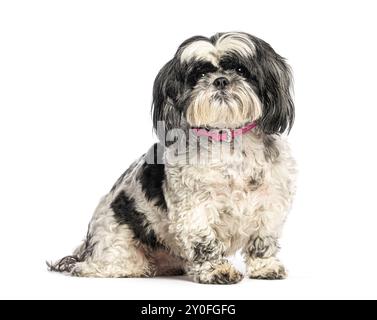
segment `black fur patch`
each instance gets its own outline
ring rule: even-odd
[[[158,164],[150,165],[152,164],[144,164],[142,168],[141,177],[140,175],[140,180],[142,187],[143,192],[145,192],[146,198],[150,201],[154,200],[156,206],[163,208],[166,211],[167,207],[163,192],[162,186],[165,179],[165,174],[164,165]]]
[[[148,246],[152,248],[156,248],[162,246],[157,240],[156,236],[145,216],[145,214],[140,212],[135,209],[135,200],[127,196],[124,191],[121,191],[112,203],[111,206],[119,223],[123,224],[127,224],[134,233],[135,239]]]
[[[139,179],[142,189],[145,194],[146,198],[150,201],[155,201],[155,205],[167,211],[167,207],[163,191],[163,184],[165,180],[165,166],[159,158],[158,148],[158,144],[155,144],[150,150],[147,155],[147,158],[152,159],[150,158],[154,157],[154,163],[152,164],[145,162],[142,167],[140,172]],[[152,156],[149,153],[154,152]]]

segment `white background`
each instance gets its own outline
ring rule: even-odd
[[[0,298],[170,298],[227,299],[292,298],[376,298],[377,243],[376,172],[376,87],[377,62],[375,1],[195,1],[15,1],[0,2]],[[154,142],[149,111],[154,77],[165,62],[172,57],[178,45],[188,37],[198,34],[209,36],[217,31],[244,30],[264,39],[289,61],[294,70],[297,118],[290,140],[300,168],[297,198],[285,229],[280,256],[291,273],[289,279],[275,282],[248,280],[233,286],[207,286],[195,284],[183,278],[131,279],[78,279],[47,272],[44,263],[70,253],[84,236],[87,224],[100,197],[108,191],[121,173]]]

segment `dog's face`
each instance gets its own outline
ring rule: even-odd
[[[172,60],[165,65],[156,77],[153,93],[153,112],[154,128],[159,121],[163,121],[166,130],[185,127],[229,128],[235,128],[255,120],[262,131],[268,134],[281,133],[291,128],[294,118],[294,108],[291,96],[291,74],[288,66],[283,59],[264,41],[245,33],[232,32],[217,34],[210,38],[198,36],[189,39],[182,43]]]

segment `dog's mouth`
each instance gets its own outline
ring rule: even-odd
[[[213,101],[224,103],[227,103],[232,97],[229,91],[225,90],[218,90],[213,96]]]

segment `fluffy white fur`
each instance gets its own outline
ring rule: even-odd
[[[218,91],[208,84],[212,82],[221,75],[215,73],[198,82],[192,93],[193,97],[192,102],[188,107],[186,115],[187,122],[192,126],[196,127],[207,126],[221,128],[234,128],[242,124],[259,118],[262,114],[262,110],[261,103],[258,98],[248,84],[243,81],[239,76],[229,74],[228,77],[232,80],[227,92],[228,97],[225,99],[216,98]]]
[[[202,59],[210,61],[217,65],[221,56],[224,52],[228,52],[235,51],[245,56],[252,56],[255,54],[255,50],[254,43],[244,34],[240,33],[230,32],[231,33],[226,33],[219,37],[215,44],[208,43],[207,41],[198,41],[194,42],[182,50],[181,57],[181,62],[189,61],[192,59]]]

